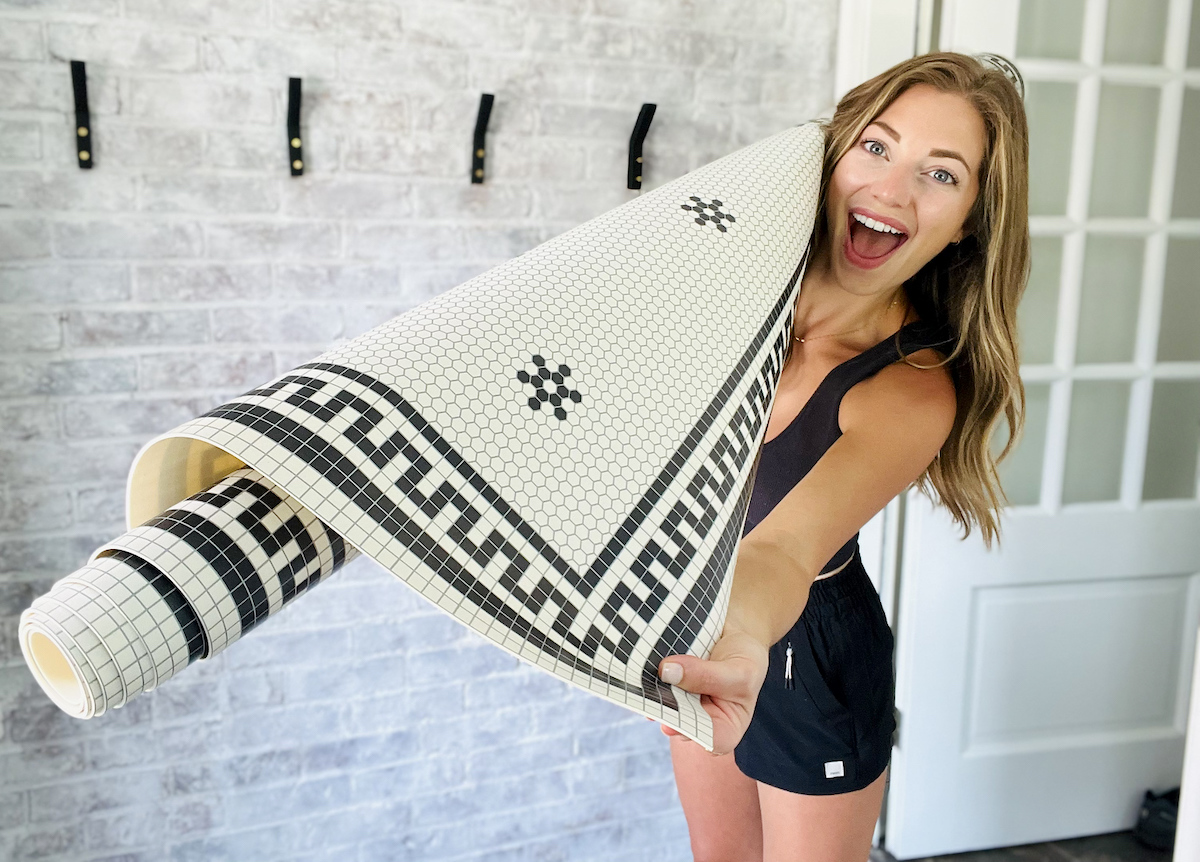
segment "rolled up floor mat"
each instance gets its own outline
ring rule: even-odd
[[[281,574],[293,561],[264,551],[211,556],[178,533],[226,532],[229,521],[205,508],[202,491],[247,466],[334,537],[368,555],[433,603],[507,651],[575,685],[654,718],[711,748],[711,722],[695,696],[659,681],[656,666],[669,653],[708,654],[721,631],[756,461],[791,336],[794,309],[818,200],[825,139],[819,125],[806,123],[743,148],[556,237],[147,444],[131,469],[127,501],[130,531],[99,553],[153,567],[178,591],[197,618],[203,656],[226,646],[290,596]],[[97,656],[65,703],[94,705],[130,697],[138,679],[159,681],[178,664],[133,643],[112,643],[112,664],[131,669],[118,685],[79,616],[21,639],[32,666],[53,638],[76,638],[63,655]],[[176,617],[159,640],[175,644],[188,621]],[[38,679],[58,678],[63,664],[45,656]]]
[[[98,549],[88,565],[59,581],[22,614],[18,637],[27,662],[47,694],[64,710],[82,719],[99,715],[164,682],[195,660],[210,657],[358,554],[314,516],[258,472],[244,467]]]

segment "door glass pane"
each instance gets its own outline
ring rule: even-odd
[[[1049,402],[1050,386],[1043,383],[1025,384],[1026,400],[1026,419],[1023,434],[1017,445],[1004,461],[1000,462],[998,470],[1003,488],[1011,505],[1037,505],[1040,501],[1040,493]],[[993,436],[992,449],[994,455],[998,455],[1008,440],[1007,422],[1001,419]]]
[[[1171,238],[1168,242],[1158,349],[1158,360],[1163,361],[1200,361],[1200,266],[1200,238]]]
[[[1077,380],[1073,383],[1063,493],[1063,503],[1115,500],[1119,499],[1130,385],[1127,381],[1105,381]]]
[[[1197,147],[1200,143],[1200,90],[1188,88],[1184,92],[1180,133],[1175,174],[1175,185],[1172,202],[1172,218],[1200,218],[1200,165],[1197,161]],[[1200,21],[1200,5],[1193,16]]]
[[[1089,235],[1086,243],[1077,344],[1077,363],[1128,362],[1133,360],[1142,273],[1144,242],[1142,238],[1103,236]]]
[[[1189,46],[1187,60],[1187,66],[1190,68],[1200,68],[1200,15],[1194,5],[1191,17]]]
[[[1101,88],[1091,190],[1090,211],[1092,216],[1145,217],[1148,213],[1150,180],[1154,159],[1154,147],[1160,88],[1104,83]]]
[[[1076,60],[1080,58],[1083,27],[1084,0],[1024,0],[1020,3],[1017,45],[1017,57],[1031,57]]]
[[[1159,380],[1154,383],[1143,494],[1143,500],[1192,498],[1196,495],[1198,455],[1200,455],[1200,380]]]
[[[1157,65],[1163,63],[1168,0],[1109,0],[1107,17],[1104,62]]]
[[[1030,132],[1030,213],[1034,215],[1065,215],[1075,112],[1076,85],[1068,83],[1029,81],[1026,85],[1027,92],[1025,104]]]
[[[1029,281],[1018,309],[1018,328],[1021,350],[1021,363],[1026,364],[1047,364],[1053,361],[1062,254],[1062,239],[1058,237],[1031,237],[1031,268]]]

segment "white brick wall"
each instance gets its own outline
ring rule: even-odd
[[[280,860],[681,860],[690,857],[664,741],[654,725],[519,664],[430,607],[368,561],[359,562],[233,647],[126,707],[87,723],[66,718],[40,693],[20,658],[14,631],[20,610],[122,528],[123,482],[133,454],[144,440],[624,200],[627,140],[642,101],[659,104],[645,147],[647,189],[825,109],[831,97],[836,0],[499,0],[491,3],[450,0],[0,0],[0,859],[238,862]],[[70,59],[87,61],[96,169],[75,167]],[[305,177],[291,178],[286,161],[287,77],[302,76]],[[481,91],[494,92],[486,185],[468,183],[471,131]]]

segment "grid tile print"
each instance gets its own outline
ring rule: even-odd
[[[48,594],[38,598],[21,618],[26,633],[39,632],[59,646],[80,680],[70,704],[93,716],[124,705],[130,697],[156,687],[194,661],[214,654],[358,554],[311,514],[253,469],[243,468],[97,550],[88,566],[57,582]],[[36,676],[45,670],[32,661]]]
[[[807,123],[742,149],[573,229],[165,435],[145,448],[131,475],[131,489],[154,484],[154,472],[185,469],[148,453],[185,438],[202,441],[252,467],[345,542],[370,556],[439,607],[522,659],[585,689],[668,724],[711,749],[711,724],[696,697],[657,680],[658,660],[677,651],[706,656],[720,633],[756,461],[791,332],[792,315],[817,200],[824,140],[819,126]],[[188,570],[186,598],[198,615],[211,652],[273,610],[271,587],[256,580],[257,560],[212,562],[185,543],[164,544],[150,561],[141,530],[184,516],[177,507],[106,546],[170,570]],[[185,507],[190,530],[215,516],[193,497]]]

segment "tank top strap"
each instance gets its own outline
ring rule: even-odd
[[[836,427],[838,410],[843,397],[854,385],[873,376],[888,366],[919,350],[931,347],[948,347],[954,340],[947,327],[936,325],[922,320],[906,324],[894,333],[873,346],[840,364],[830,371],[811,398],[819,403],[809,412],[823,418]]]
[[[942,345],[950,341],[943,329],[919,320],[902,327],[890,336],[833,369],[829,375],[837,385],[831,388],[845,390],[877,373],[889,365],[921,349]]]

